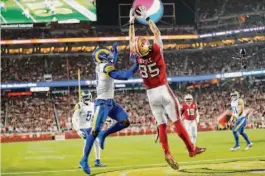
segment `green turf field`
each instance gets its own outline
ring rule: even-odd
[[[111,137],[107,139],[105,149],[102,153],[102,161],[109,166],[102,168],[92,168],[92,175],[105,176],[141,176],[182,175],[223,175],[227,176],[234,175],[242,175],[246,176],[253,175],[265,175],[265,130],[247,130],[248,134],[253,141],[254,145],[250,150],[244,151],[245,145],[241,137],[241,147],[240,151],[230,153],[229,148],[233,146],[233,138],[230,131],[218,132],[205,132],[199,133],[198,140],[198,145],[207,147],[207,152],[194,158],[189,158],[184,146],[177,136],[172,133],[169,138],[171,150],[176,159],[179,161],[180,167],[179,171],[172,170],[164,161],[163,154],[159,144],[154,144],[154,136]],[[37,142],[1,144],[2,148],[2,175],[37,176],[84,176],[82,170],[77,168],[79,160],[81,156],[83,144],[83,140],[68,140],[64,141],[57,141]],[[94,154],[90,162],[92,166],[94,159]]]
[[[75,20],[82,21],[96,21],[96,7],[92,4],[90,0],[49,0],[53,3],[49,3],[45,0],[1,0],[1,6],[5,5],[1,10],[1,24],[12,24],[35,23],[46,23],[51,21],[55,17],[59,21]],[[53,4],[54,10],[54,14],[52,14],[51,9],[46,4]],[[29,15],[24,14],[28,9]]]

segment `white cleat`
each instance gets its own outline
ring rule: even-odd
[[[240,149],[240,146],[236,147],[234,147],[229,150],[231,151],[236,151]]]
[[[246,150],[250,149],[253,145],[252,141],[251,143],[246,146],[245,150]]]

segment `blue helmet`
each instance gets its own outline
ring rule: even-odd
[[[94,62],[100,63],[113,62],[114,57],[113,53],[109,50],[105,48],[97,48],[92,54],[92,55]]]

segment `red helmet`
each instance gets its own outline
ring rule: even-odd
[[[148,55],[149,51],[150,53],[151,45],[149,41],[147,41],[149,40],[143,37],[137,37],[136,39],[135,46],[135,50],[138,56],[140,57],[144,57],[144,56]]]

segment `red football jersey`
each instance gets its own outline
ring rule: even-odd
[[[197,104],[194,102],[192,102],[191,105],[188,105],[185,103],[182,104],[183,118],[187,120],[195,120],[196,118],[196,114],[197,116],[196,112],[197,108]]]
[[[141,76],[145,85],[146,89],[150,89],[158,87],[162,85],[166,85],[168,83],[167,79],[166,70],[166,65],[164,60],[163,55],[158,44],[156,44],[156,43],[152,45],[152,49],[147,56],[145,56],[142,58],[138,57],[137,61],[139,65],[139,68]]]

